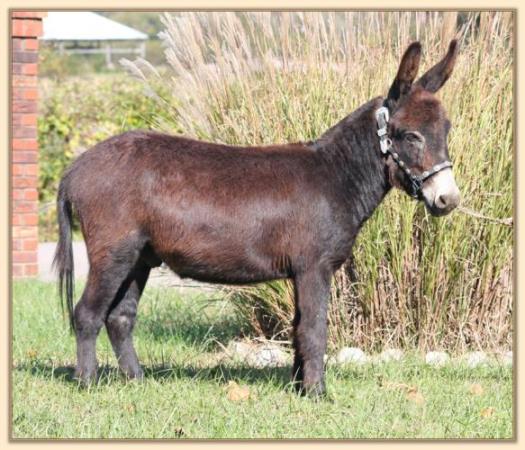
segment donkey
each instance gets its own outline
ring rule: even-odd
[[[405,52],[386,98],[378,97],[368,101],[314,141],[257,147],[227,146],[149,131],[131,131],[105,140],[78,157],[66,171],[59,185],[58,200],[59,240],[55,257],[61,296],[65,295],[71,325],[76,334],[77,352],[76,378],[87,384],[97,376],[95,344],[100,328],[105,325],[121,371],[129,378],[144,376],[131,339],[139,301],[151,269],[165,263],[180,276],[213,283],[244,284],[287,278],[293,280],[295,292],[293,379],[300,393],[317,396],[325,393],[324,364],[327,336],[327,306],[332,276],[350,255],[357,233],[393,186],[422,201],[433,216],[449,214],[459,204],[459,192],[452,174],[447,145],[450,123],[439,100],[434,95],[451,75],[459,47],[455,40],[450,43],[446,56],[414,83],[420,62],[421,44],[414,41]],[[78,303],[73,307],[73,262],[71,242],[72,213],[77,213],[87,249],[90,266],[86,287]]]

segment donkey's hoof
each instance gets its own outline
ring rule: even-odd
[[[144,377],[144,373],[142,369],[138,368],[139,369],[130,370],[126,370],[122,371],[122,373],[126,381],[134,381],[139,382],[143,381]]]
[[[310,399],[319,400],[326,398],[327,394],[325,385],[324,380],[310,385],[306,385],[304,384],[298,385],[298,393],[302,396],[310,398]]]
[[[79,386],[84,387],[88,387],[94,384],[96,384],[97,380],[97,376],[96,371],[94,372],[90,372],[88,373],[80,371],[77,369],[74,374],[73,376],[73,380],[77,382],[78,382]]]

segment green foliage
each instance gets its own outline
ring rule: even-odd
[[[42,42],[40,46],[39,55],[39,75],[42,77],[47,77],[62,81],[66,80],[67,77],[84,75],[90,73],[102,73],[110,71],[106,66],[105,56],[100,54],[91,54],[87,55],[79,54],[61,54],[55,44],[48,42]]]

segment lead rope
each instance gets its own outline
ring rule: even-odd
[[[397,152],[392,150],[392,142],[388,135],[387,129],[389,118],[389,112],[387,108],[383,106],[376,111],[376,119],[378,128],[377,135],[379,135],[381,152],[384,155],[390,155],[398,166],[408,178],[410,182],[412,191],[408,194],[414,198],[420,198],[423,182],[440,171],[453,166],[450,161],[444,161],[423,172],[421,175],[414,175],[411,170],[411,169],[406,166],[405,162],[401,160]]]

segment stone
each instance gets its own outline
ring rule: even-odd
[[[426,364],[436,367],[440,367],[446,364],[450,359],[449,355],[447,353],[438,351],[431,351],[426,354],[425,358]]]
[[[245,361],[249,354],[253,351],[253,346],[245,342],[235,341],[230,341],[227,347],[226,352],[233,360],[240,361]]]
[[[488,357],[486,353],[482,351],[474,351],[476,352],[471,352],[466,355],[465,356],[465,360],[468,367],[473,368],[480,366],[486,365],[488,362]]]
[[[366,355],[361,349],[353,347],[343,347],[338,353],[336,359],[338,364],[354,364],[361,365],[367,362],[368,359]]]
[[[249,353],[246,358],[247,363],[257,368],[270,367],[281,367],[286,365],[289,361],[288,354],[285,352],[278,346],[270,344],[265,344],[255,348],[255,351]]]
[[[403,354],[402,350],[398,349],[385,349],[380,355],[380,361],[385,362],[397,361],[401,361],[402,360],[404,355]]]
[[[513,365],[513,352],[511,351],[507,351],[499,355],[499,358],[498,358],[501,364],[507,367],[512,367]]]

